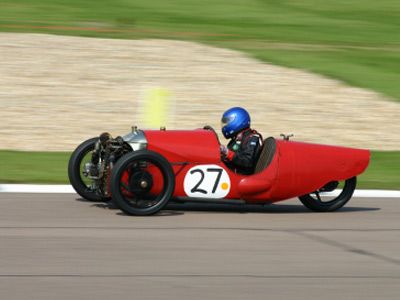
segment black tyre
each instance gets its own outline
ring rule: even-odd
[[[98,140],[98,138],[92,138],[87,140],[82,143],[75,149],[70,158],[68,166],[68,174],[70,182],[73,187],[77,193],[85,199],[91,201],[104,201],[108,199],[101,196],[91,189],[91,180],[83,176],[83,168],[86,162],[91,162],[91,152],[95,149],[95,144]]]
[[[309,209],[317,212],[331,212],[341,208],[350,200],[356,187],[356,177],[353,177],[342,182],[338,184],[333,182],[326,185],[327,186],[333,186],[337,189],[342,189],[339,195],[335,196],[330,196],[326,195],[324,188],[321,189],[309,194],[299,197],[300,201]]]
[[[175,177],[170,163],[162,156],[154,152],[146,150],[140,150],[125,155],[117,162],[112,171],[111,180],[111,188],[112,198],[115,204],[124,212],[129,215],[138,215],[142,216],[155,214],[165,206],[172,196],[175,186]]]

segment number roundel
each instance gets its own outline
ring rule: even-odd
[[[184,180],[184,190],[186,194],[191,197],[204,198],[223,198],[228,195],[231,187],[230,179],[228,173],[221,167],[217,165],[198,165],[191,168],[186,174]]]

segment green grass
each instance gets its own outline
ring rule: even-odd
[[[67,1],[53,0],[2,0],[0,7],[0,30],[26,32],[48,32],[62,34],[116,38],[165,38],[193,40],[243,51],[259,59],[287,66],[306,69],[340,79],[350,84],[375,90],[395,99],[400,100],[400,1],[396,0],[337,0],[333,1],[319,0],[201,0],[188,0],[184,1],[172,0],[154,0],[150,1],[138,0],[71,0]]]
[[[1,164],[0,173],[0,183],[68,183],[67,170],[67,166],[70,153],[48,152],[30,152],[8,151],[0,151],[0,160]],[[358,184],[358,188],[377,189],[400,189],[400,152],[372,152],[371,162],[366,172],[359,177]]]
[[[30,152],[14,151],[0,150],[0,183],[68,183],[67,170],[67,166],[70,153],[58,152]]]
[[[367,171],[358,178],[358,188],[377,189],[387,189],[400,190],[400,151],[395,151],[389,152],[373,151],[371,157],[371,161]]]

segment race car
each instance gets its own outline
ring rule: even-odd
[[[91,201],[103,201],[112,200],[124,212],[129,215],[149,215],[157,213],[170,201],[186,201],[228,203],[268,204],[296,197],[309,209],[319,212],[335,211],[343,206],[350,200],[356,187],[356,176],[364,172],[370,161],[370,151],[345,147],[323,145],[293,141],[287,135],[282,139],[270,137],[265,139],[253,174],[247,175],[241,174],[227,166],[220,155],[220,144],[217,134],[210,126],[201,129],[189,130],[141,130],[136,127],[127,135],[114,138],[108,133],[89,139],[78,146],[71,156],[68,167],[69,179],[76,192],[84,198]]]

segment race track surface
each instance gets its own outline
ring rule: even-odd
[[[264,207],[250,207],[183,204],[170,206],[160,214],[152,217],[129,217],[103,203],[92,203],[84,201],[73,194],[0,194],[0,299],[148,299],[380,299],[400,299],[400,199],[352,199],[347,207],[336,213],[310,213],[296,200]]]

